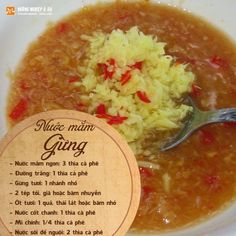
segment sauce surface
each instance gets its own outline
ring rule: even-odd
[[[204,110],[209,110],[228,107],[236,107],[236,53],[235,46],[220,32],[202,20],[185,12],[167,6],[155,5],[147,2],[131,3],[118,2],[109,4],[91,6],[73,14],[47,29],[29,48],[18,68],[13,75],[8,104],[9,124],[12,126],[28,116],[44,111],[56,109],[69,109],[87,111],[88,104],[84,104],[81,97],[84,92],[81,88],[76,88],[70,84],[78,78],[77,67],[83,60],[86,44],[80,37],[83,34],[90,35],[95,31],[110,32],[114,29],[128,30],[133,26],[138,26],[140,30],[147,34],[156,35],[160,41],[167,42],[166,49],[168,54],[176,57],[177,61],[189,64],[188,68],[195,74],[197,79],[193,89],[192,96],[198,106]],[[235,198],[236,184],[236,138],[236,125],[230,123],[209,126],[197,132],[185,142],[178,147],[167,152],[156,154],[155,158],[151,161],[159,166],[159,170],[152,170],[145,168],[140,168],[142,187],[142,194],[141,203],[135,220],[132,227],[133,230],[172,230],[201,220],[212,215],[226,206]],[[136,157],[140,160],[145,160],[145,157]]]

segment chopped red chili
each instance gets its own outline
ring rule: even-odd
[[[227,67],[228,66],[228,62],[224,59],[216,55],[214,55],[210,60],[211,63],[219,67]]]
[[[115,66],[116,62],[114,58],[110,58],[107,62],[110,64],[108,65],[112,65]]]
[[[151,101],[148,97],[146,93],[147,92],[141,91],[137,91],[136,93],[140,100],[144,102],[145,103],[150,103]]]
[[[27,81],[22,80],[20,83],[20,87],[22,91],[28,90],[30,87],[26,82]]]
[[[71,76],[70,78],[69,76],[68,82],[71,83],[77,82],[79,79],[79,77],[77,76]]]
[[[143,61],[138,61],[140,62],[137,62],[134,64],[130,66],[130,68],[135,69],[142,70],[143,65]]]
[[[153,177],[154,176],[153,171],[148,168],[143,167],[139,167],[139,171],[141,175],[141,176],[148,177]]]
[[[226,127],[231,127],[229,128],[233,127],[236,127],[236,122],[225,122],[224,125]]]
[[[141,190],[141,199],[145,200],[145,199],[149,197],[152,192],[155,192],[155,189],[149,186],[143,186]]]
[[[121,124],[127,119],[129,118],[127,117],[123,117],[119,115],[115,116],[114,116],[107,114],[97,114],[96,117],[101,118],[107,119],[107,123],[111,125],[117,124]]]
[[[116,116],[112,116],[112,118],[110,118],[107,122],[108,124],[113,125],[122,124],[126,119],[127,121],[128,117],[122,117],[118,115]]]
[[[104,77],[105,80],[109,79],[113,79],[112,78],[115,72],[115,63],[116,65],[115,59],[111,58],[112,59],[107,60],[107,63],[99,63],[97,64],[101,71],[101,73]]]
[[[201,90],[203,89],[195,84],[193,84],[192,87],[192,91],[191,92],[193,96],[197,96],[196,97],[201,95]]]
[[[108,69],[108,65],[104,63],[98,63],[97,65],[100,70],[101,70],[101,74],[103,74],[105,78],[105,72],[106,73]]]
[[[213,188],[218,188],[220,184],[220,177],[216,175],[207,175],[203,177],[203,180],[206,185]]]
[[[121,76],[120,82],[122,86],[123,85],[127,83],[131,78],[131,72],[132,71],[128,70]]]
[[[117,14],[117,18],[120,20],[124,20],[128,18],[129,18],[129,14],[124,12],[122,13]]]
[[[113,117],[111,115],[104,113],[106,114],[96,114],[96,117],[106,119],[110,119]]]
[[[80,103],[76,104],[76,108],[75,106],[76,110],[81,111],[85,111],[86,105],[82,103]]]
[[[200,138],[200,142],[205,145],[209,145],[213,143],[214,143],[215,139],[214,135],[209,131],[204,130],[200,130],[199,132]]]
[[[119,21],[120,20],[123,20],[129,18],[129,15],[127,14],[122,15],[118,16]]]
[[[106,114],[106,108],[104,104],[100,104],[100,106],[99,104],[96,110],[96,114],[101,114],[99,115],[103,114]]]
[[[68,30],[69,26],[67,23],[61,23],[57,26],[56,30],[57,34],[61,34],[66,32]]]
[[[26,98],[22,98],[16,105],[13,109],[9,115],[9,116],[12,120],[16,120],[20,118],[25,112],[27,110],[28,104],[28,100]]]

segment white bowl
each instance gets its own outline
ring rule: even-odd
[[[9,84],[9,80],[6,75],[6,74],[9,69],[14,70],[19,61],[27,48],[30,42],[34,40],[45,28],[48,21],[55,21],[87,4],[93,3],[97,0],[69,0],[36,0],[38,1],[30,0],[15,0],[7,1],[1,1],[0,10],[0,43],[1,41],[0,73],[0,138],[7,132],[6,123],[6,102]],[[235,12],[236,6],[236,0],[227,0],[223,1],[217,0],[162,0],[155,2],[159,2],[177,6],[203,17],[224,31],[234,39],[236,40],[236,26],[235,28],[236,16]],[[212,218],[192,227],[170,233],[156,234],[152,235],[181,236],[236,236],[236,203],[233,206]],[[53,11],[51,16],[6,16],[5,9],[8,5],[17,7],[18,6],[51,6]],[[137,234],[141,236],[148,234]],[[136,234],[128,234],[132,236]]]

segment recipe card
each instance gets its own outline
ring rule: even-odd
[[[90,235],[94,236],[103,235],[124,235],[128,230],[134,218],[139,205],[140,191],[140,178],[137,163],[134,155],[125,141],[111,126],[93,116],[84,113],[73,111],[60,110],[43,113],[33,116],[16,125],[5,137],[1,142],[0,151],[0,235]]]

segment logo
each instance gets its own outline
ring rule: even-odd
[[[6,9],[6,15],[12,16],[15,15],[15,7],[11,6],[7,6]]]
[[[23,6],[17,7],[11,6],[7,6],[6,9],[6,15],[10,16],[17,15],[17,16],[22,15],[34,16],[37,15],[42,16],[47,15],[51,15],[53,14],[53,10],[51,6],[33,6],[35,7],[29,6]]]

